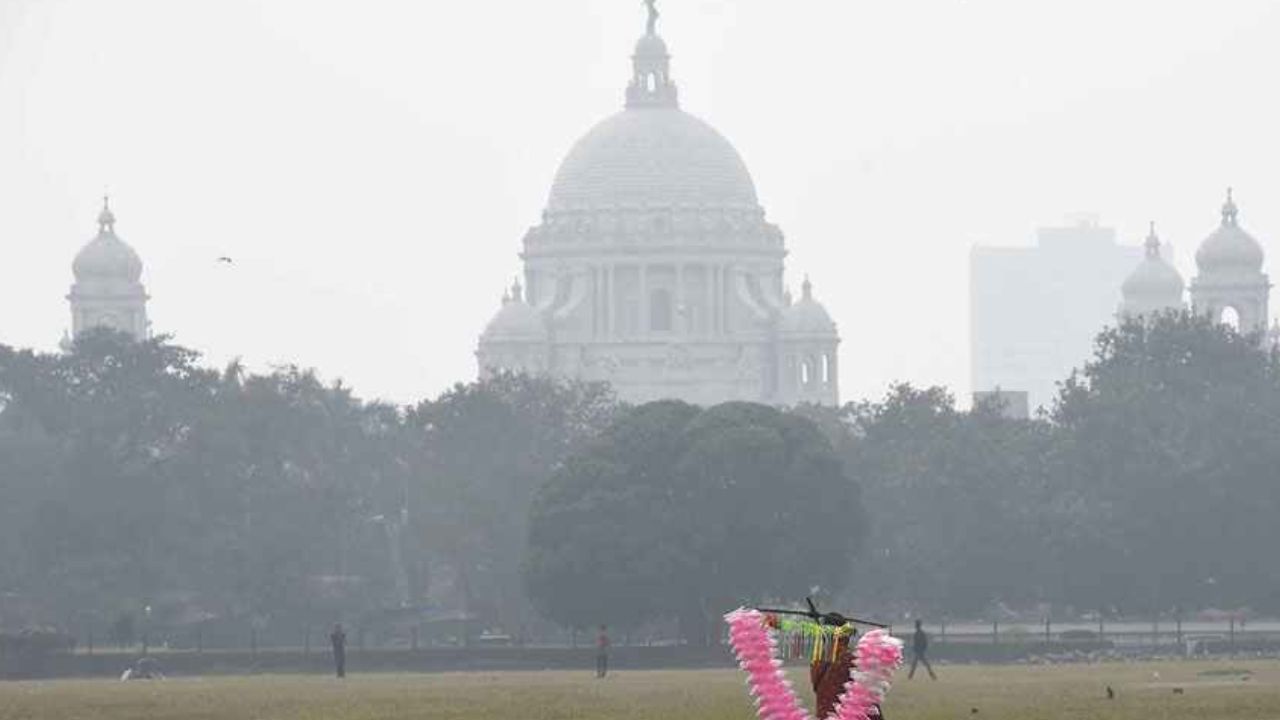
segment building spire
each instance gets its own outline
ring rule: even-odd
[[[1230,186],[1227,190],[1227,198],[1222,208],[1223,225],[1230,226],[1234,226],[1237,224],[1238,212],[1238,208],[1235,203],[1233,197],[1233,190]]]
[[[660,15],[656,6],[657,0],[643,0],[649,12],[645,35],[637,42],[633,56],[633,76],[626,92],[626,108],[678,108],[678,93],[670,72],[670,55],[666,44],[656,31],[656,25]]]
[[[802,299],[808,301],[812,301],[812,284],[808,275],[806,273],[802,286]]]
[[[104,194],[103,199],[103,206],[98,218],[99,228],[100,233],[106,234],[109,233],[114,233],[114,229],[115,217],[109,206],[109,195]]]
[[[1150,221],[1149,232],[1144,245],[1147,259],[1160,259],[1160,254],[1161,244],[1156,232],[1154,221]]]

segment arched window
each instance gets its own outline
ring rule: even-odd
[[[654,289],[650,294],[650,330],[654,332],[670,332],[673,328],[673,306],[671,292],[665,289]]]
[[[810,360],[806,359],[801,361],[800,366],[800,382],[802,386],[807,386],[813,381],[813,370]]]
[[[650,73],[647,77],[647,88],[650,93],[656,92],[657,86],[657,78],[655,73]]]
[[[820,359],[821,371],[821,379],[824,384],[829,384],[831,381],[831,364],[829,355],[823,354]]]
[[[1226,325],[1237,331],[1241,330],[1241,323],[1240,314],[1236,308],[1229,306],[1222,310],[1219,320],[1222,324]]]

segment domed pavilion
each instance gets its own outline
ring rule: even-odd
[[[1153,222],[1144,244],[1145,256],[1124,282],[1121,289],[1123,298],[1120,314],[1126,317],[1150,317],[1159,313],[1186,308],[1183,299],[1185,283],[1180,273],[1161,253],[1161,244]]]
[[[1235,324],[1241,332],[1260,333],[1267,331],[1270,282],[1263,270],[1265,257],[1262,245],[1239,225],[1239,211],[1230,189],[1221,211],[1221,225],[1203,241],[1196,254],[1197,273],[1190,290],[1192,305],[1196,313],[1210,316],[1214,319]]]
[[[711,125],[681,110],[667,45],[655,30],[656,12],[651,8],[648,30],[636,45],[624,109],[594,126],[574,145],[557,171],[541,223],[528,231],[523,242],[524,280],[505,295],[501,309],[480,337],[477,354],[481,377],[511,371],[610,383],[623,401],[638,402],[674,398],[705,405],[737,400],[781,405],[838,403],[837,327],[805,281],[802,300],[792,303],[784,283],[785,246],[782,232],[766,218],[749,171],[735,148]]]
[[[106,198],[98,219],[98,233],[75,257],[72,267],[75,281],[67,298],[71,306],[73,336],[93,328],[106,328],[125,333],[140,341],[148,338],[150,333],[146,310],[148,297],[141,282],[142,262],[135,250],[117,236],[115,229],[115,217]]]

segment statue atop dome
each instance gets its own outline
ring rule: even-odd
[[[647,27],[647,35],[656,35],[656,23],[660,17],[660,13],[657,9],[656,4],[657,0],[643,0],[648,12]]]

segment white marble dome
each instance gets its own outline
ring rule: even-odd
[[[1145,253],[1143,259],[1122,284],[1122,293],[1126,300],[1154,299],[1180,302],[1186,286],[1183,278],[1176,268],[1162,256],[1160,243],[1153,224],[1150,232],[1144,244]]]
[[[75,257],[72,268],[75,278],[80,281],[105,279],[139,282],[143,269],[142,262],[135,250],[117,236],[114,230],[115,219],[109,208],[104,208],[99,217],[99,233]]]
[[[803,286],[803,291],[801,299],[784,310],[779,320],[779,333],[791,336],[834,336],[837,332],[837,327],[825,307],[813,298],[811,283],[806,279]]]
[[[1144,259],[1123,283],[1122,290],[1125,296],[1180,296],[1185,288],[1185,282],[1179,272],[1170,264],[1161,257]]]
[[[1230,194],[1222,210],[1222,223],[1210,236],[1203,241],[1196,254],[1197,267],[1202,271],[1228,270],[1261,271],[1265,258],[1264,251],[1260,243],[1242,228],[1238,225],[1238,210]]]
[[[512,294],[504,298],[502,306],[486,327],[481,337],[482,342],[514,342],[545,341],[549,335],[545,321],[535,308],[530,305],[523,299],[520,287],[517,283]]]
[[[746,165],[734,147],[709,124],[675,107],[643,107],[626,109],[597,124],[572,148],[557,172],[548,203],[548,212],[624,207],[666,207],[681,206],[754,209],[758,207],[756,189]]]

